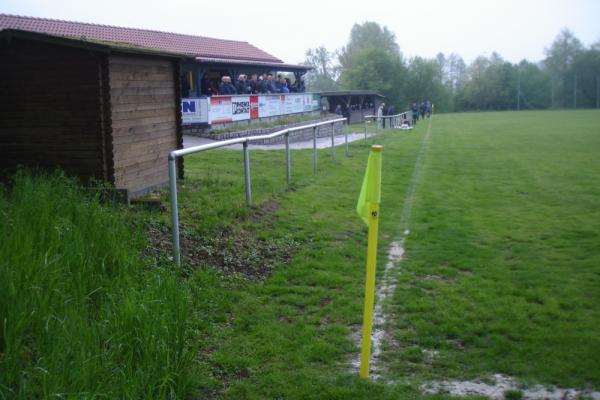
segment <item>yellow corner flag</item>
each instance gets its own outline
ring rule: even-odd
[[[364,177],[356,209],[359,215],[365,224],[369,225],[369,203],[380,203],[381,169],[381,156],[382,146],[378,145],[373,145],[370,152],[367,164],[367,168]]]
[[[372,324],[374,303],[376,262],[378,233],[379,207],[381,195],[381,158],[382,146],[378,145],[373,145],[370,152],[366,170],[357,205],[357,213],[368,226],[368,242],[366,267],[365,296],[363,318],[363,330],[361,350],[361,365],[359,374],[361,378],[368,378],[370,357]]]

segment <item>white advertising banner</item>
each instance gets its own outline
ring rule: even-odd
[[[250,96],[233,96],[231,102],[231,119],[234,121],[246,120],[250,119]]]
[[[279,95],[264,95],[259,97],[259,118],[276,116],[281,114],[281,103]]]
[[[205,98],[182,98],[181,106],[182,124],[189,124],[208,123],[208,100]]]
[[[209,98],[183,98],[181,102],[182,124],[188,124],[202,123],[215,124],[291,114],[314,111],[319,109],[319,95],[299,93],[290,94],[256,95],[247,96],[243,95],[237,96],[213,96]]]
[[[209,124],[216,124],[230,122],[232,121],[232,96],[213,96],[210,98],[209,115]]]

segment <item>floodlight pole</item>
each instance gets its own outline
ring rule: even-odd
[[[577,75],[575,75],[574,78],[574,89],[573,87],[574,95],[574,99],[573,108],[576,109],[577,107]]]
[[[553,110],[554,106],[554,78],[551,78],[551,107]]]
[[[596,108],[600,108],[600,76],[596,76]]]
[[[520,111],[520,106],[521,88],[521,74],[520,65],[518,68],[518,84],[517,103],[517,111]]]

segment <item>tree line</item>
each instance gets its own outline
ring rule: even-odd
[[[398,109],[405,109],[409,103],[431,100],[439,111],[500,110],[600,107],[600,40],[587,48],[569,29],[563,29],[545,51],[546,58],[539,62],[522,61],[516,64],[507,61],[494,51],[489,57],[480,56],[467,65],[460,55],[453,53],[447,55],[440,53],[434,58],[415,57],[405,60],[393,32],[373,21],[353,25],[347,45],[335,51],[329,51],[323,46],[307,50],[305,64],[314,68],[306,76],[307,89],[312,91],[351,90],[369,89],[378,91],[386,97],[388,103],[395,104]]]

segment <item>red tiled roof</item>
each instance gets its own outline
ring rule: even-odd
[[[229,59],[275,63],[283,63],[283,61],[246,42],[220,39],[158,31],[93,24],[59,20],[18,16],[5,14],[0,14],[0,30],[7,29],[14,29],[48,34],[79,39],[86,38],[103,41],[118,42],[195,57]]]

